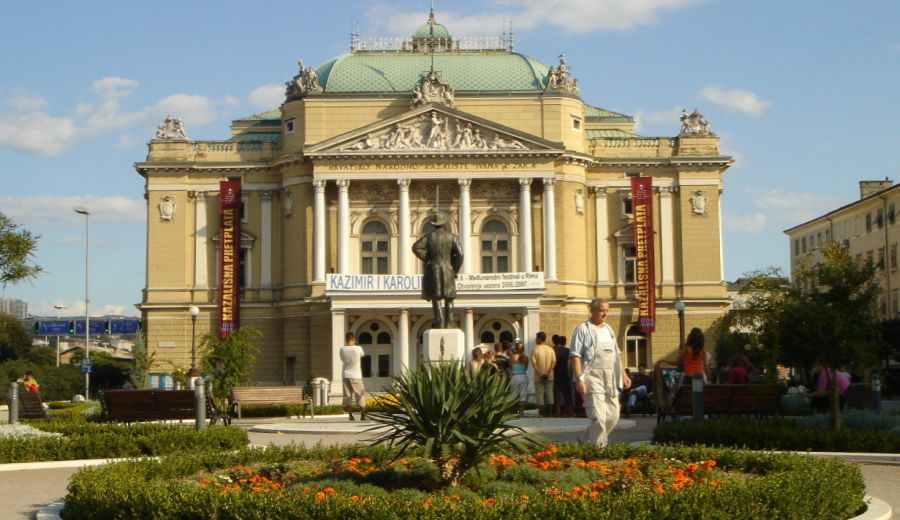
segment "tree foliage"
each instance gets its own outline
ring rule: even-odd
[[[147,376],[155,360],[155,354],[148,353],[145,337],[143,332],[139,332],[136,336],[132,350],[134,358],[133,365],[128,376],[130,384],[135,388],[139,389],[147,387]]]
[[[775,366],[780,359],[781,331],[777,325],[779,313],[786,300],[789,288],[787,279],[779,268],[770,268],[747,273],[748,281],[740,291],[743,301],[735,310],[721,318],[718,324],[719,328],[729,330],[732,334],[724,334],[723,338],[730,341],[731,351],[741,347],[754,364],[765,369],[765,373],[771,377],[775,375]]]
[[[14,316],[0,312],[0,362],[18,359],[27,357],[31,349],[32,339],[24,325],[20,319]]]
[[[20,230],[20,226],[0,211],[0,282],[4,287],[8,284],[15,284],[20,281],[33,278],[42,272],[42,268],[30,262],[37,247],[38,236],[26,230]]]
[[[220,401],[229,395],[232,388],[236,386],[248,385],[251,381],[250,376],[250,369],[255,362],[257,349],[250,340],[262,336],[261,332],[256,329],[248,327],[243,327],[224,338],[220,338],[210,334],[204,335],[201,340],[200,349],[202,353],[201,366],[203,372],[212,378],[213,395]]]

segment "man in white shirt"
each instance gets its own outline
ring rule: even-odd
[[[345,410],[349,415],[349,420],[356,420],[351,410],[354,400],[361,411],[361,419],[366,420],[363,397],[364,387],[362,378],[361,361],[364,354],[362,349],[356,342],[356,335],[352,332],[347,332],[345,336],[346,345],[341,347],[339,355],[342,363],[343,397],[343,403]]]
[[[591,422],[583,437],[584,441],[602,447],[608,445],[608,435],[614,428],[619,419],[619,392],[625,387],[630,386],[631,382],[621,362],[621,352],[618,347],[613,330],[606,322],[609,311],[609,302],[602,298],[595,298],[589,304],[590,318],[577,326],[573,333],[570,355],[573,359],[572,374],[575,390],[584,397],[586,415]]]

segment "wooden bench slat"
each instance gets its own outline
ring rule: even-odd
[[[310,399],[306,396],[303,388],[298,386],[260,386],[258,387],[234,387],[231,392],[231,404],[236,409],[238,417],[241,418],[241,406],[245,404],[296,404],[303,405],[309,409],[311,417],[313,414],[313,410]]]

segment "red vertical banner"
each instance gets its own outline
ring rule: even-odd
[[[242,208],[241,185],[240,181],[220,181],[219,209],[220,215],[220,250],[219,303],[218,307],[219,315],[219,337],[224,338],[238,329],[239,325],[240,254],[241,212]]]
[[[639,331],[646,332],[655,332],[655,277],[654,254],[653,201],[652,179],[648,177],[632,177],[631,182],[632,198],[634,243],[636,251],[636,273],[637,294],[639,305]]]

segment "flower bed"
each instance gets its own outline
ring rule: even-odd
[[[464,476],[459,486],[441,487],[438,467],[414,452],[396,460],[396,450],[369,447],[245,449],[234,453],[205,452],[167,457],[163,462],[143,460],[83,470],[72,478],[62,518],[367,518],[601,518],[824,518],[847,519],[861,507],[865,487],[859,468],[841,461],[713,448],[666,447],[654,449],[617,446],[603,450],[576,445],[561,445],[522,455],[497,454]]]

